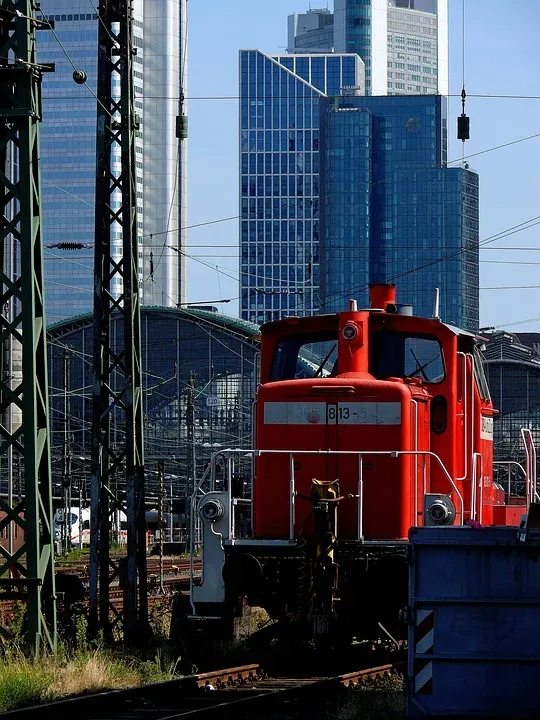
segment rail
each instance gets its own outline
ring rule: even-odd
[[[394,675],[400,676],[404,669],[402,660],[390,664],[322,677],[299,676],[269,677],[263,674],[258,664],[253,664],[208,672],[144,686],[74,697],[12,711],[8,716],[22,720],[34,718],[40,713],[62,716],[78,715],[90,720],[106,717],[112,720],[135,716],[141,712],[158,720],[194,717],[198,719],[219,717],[223,720],[252,717],[288,718],[292,716],[300,718],[313,717],[323,707],[335,707],[335,700],[345,689]],[[249,691],[242,690],[249,685]]]

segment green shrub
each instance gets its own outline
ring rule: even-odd
[[[22,661],[0,665],[0,710],[4,712],[18,708],[43,702],[48,699],[50,685],[52,678],[52,673],[45,669],[39,669],[32,664]]]

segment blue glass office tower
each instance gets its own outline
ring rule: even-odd
[[[396,282],[399,302],[413,303],[415,315],[428,316],[432,313],[434,288],[441,288],[441,320],[477,331],[479,320],[478,257],[478,175],[464,168],[446,168],[447,152],[446,99],[440,96],[416,96],[362,97],[348,96],[321,99],[321,244],[319,257],[321,270],[321,310],[328,312],[344,309],[349,297],[357,299],[360,307],[368,305],[367,287],[371,281]]]
[[[93,265],[96,132],[96,101],[87,87],[74,84],[72,77],[73,69],[52,32],[43,29],[39,36],[39,57],[41,61],[55,62],[55,73],[45,74],[43,81],[43,122],[41,128],[42,183],[43,214],[46,315],[49,323],[91,310],[93,301]],[[89,4],[84,6],[60,0],[47,17],[55,23],[55,32],[76,66],[86,71],[88,87],[95,93],[97,81],[97,43],[98,23],[97,14]],[[67,250],[48,246],[60,243],[81,243],[87,247],[77,250]]]
[[[240,54],[240,242],[241,248],[240,267],[241,317],[259,323],[289,315],[303,315],[319,312],[319,100],[324,96],[337,94],[344,88],[359,87],[363,92],[363,63],[357,55],[309,55],[269,56],[258,50],[242,50]]]
[[[67,317],[92,311],[93,302],[94,197],[95,189],[97,53],[98,19],[95,4],[86,0],[50,0],[42,11],[55,25],[55,33],[43,29],[39,34],[39,59],[43,62],[55,62],[55,73],[45,73],[43,81],[43,121],[41,129],[43,220],[44,244],[48,246],[66,243],[81,243],[87,247],[74,251],[51,246],[45,249],[45,292],[47,321],[53,323]],[[142,302],[146,305],[174,306],[185,295],[185,261],[181,253],[186,245],[185,214],[187,205],[185,143],[179,145],[176,135],[179,89],[182,77],[184,89],[187,70],[185,52],[180,56],[186,37],[187,0],[133,0],[135,57],[134,62],[135,109],[141,123],[136,139],[137,200]],[[87,73],[87,86],[74,84],[72,63]],[[112,254],[121,257],[121,239],[119,231],[112,227]],[[120,154],[115,147],[112,162],[119,168]],[[120,207],[120,196],[113,200],[114,207]],[[152,252],[154,273],[150,273]],[[111,91],[120,92],[116,84]],[[122,290],[117,285],[112,292]]]

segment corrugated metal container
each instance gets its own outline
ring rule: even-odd
[[[519,540],[517,528],[492,527],[486,528],[457,527],[447,528],[428,527],[410,529],[411,557],[409,576],[408,718],[433,717],[540,718],[540,531],[530,530],[524,543]]]

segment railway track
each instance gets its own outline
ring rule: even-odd
[[[189,588],[189,577],[190,563],[189,559],[169,557],[164,559],[164,566],[163,593],[161,589],[159,578],[160,569],[159,558],[147,558],[148,595],[149,606],[159,605],[160,601],[178,591],[187,592]],[[88,577],[88,559],[77,561],[71,561],[65,565],[61,563],[56,565],[56,573],[75,575],[80,578],[87,587]],[[110,587],[110,597],[112,603],[119,612],[123,609],[123,591],[117,584]],[[13,615],[14,604],[18,600],[8,599],[0,599],[0,617],[9,618]],[[200,574],[201,565],[200,560],[195,560],[194,564],[195,578]],[[24,596],[20,600],[24,603]]]
[[[80,560],[73,560],[65,562],[61,560],[57,560],[55,566],[56,572],[75,574],[83,578],[87,578],[89,571],[89,559],[85,558]],[[163,562],[165,574],[176,573],[188,573],[190,568],[190,562],[188,558],[166,557]],[[147,573],[159,573],[160,567],[159,558],[153,557],[147,558]],[[200,560],[194,560],[194,569],[200,570],[201,565]],[[116,561],[126,556],[115,556]]]
[[[74,698],[12,712],[10,716],[22,720],[35,717],[38,711],[52,717],[77,717],[77,720],[123,720],[143,718],[147,720],[169,720],[195,718],[202,720],[209,718],[244,720],[250,718],[266,718],[274,720],[288,718],[323,718],[327,709],[348,688],[397,673],[398,666],[389,664],[334,676],[316,677],[266,677],[258,665],[254,664],[210,672],[147,686]]]

